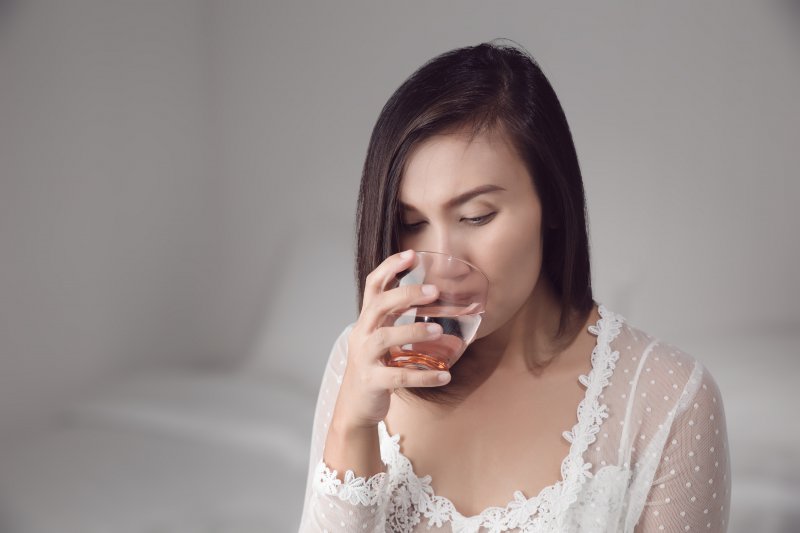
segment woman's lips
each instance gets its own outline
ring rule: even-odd
[[[471,294],[467,293],[450,293],[444,291],[440,293],[440,298],[445,299],[452,301],[466,301],[471,299]]]

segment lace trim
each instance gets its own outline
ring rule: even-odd
[[[355,476],[352,470],[346,470],[343,483],[337,476],[337,470],[331,471],[324,461],[320,460],[316,467],[314,479],[314,488],[326,495],[334,495],[343,501],[346,501],[354,505],[358,504],[368,506],[385,504],[388,499],[384,489],[387,485],[387,472],[380,472],[367,479]]]
[[[561,471],[565,484],[559,503],[565,511],[577,500],[579,490],[586,479],[591,477],[592,463],[584,463],[583,455],[590,445],[596,440],[596,436],[604,419],[608,417],[608,409],[606,404],[601,404],[598,399],[603,390],[608,384],[619,358],[619,351],[611,351],[610,343],[620,332],[624,317],[607,311],[602,304],[599,309],[601,317],[597,325],[589,326],[588,330],[599,338],[591,356],[592,368],[588,376],[580,375],[578,379],[580,383],[587,387],[585,398],[579,403],[577,410],[577,422],[571,431],[563,433],[564,438],[572,444],[569,454],[562,463]],[[559,525],[563,522],[564,513],[559,513]]]
[[[431,485],[431,476],[417,477],[408,458],[401,453],[399,444],[400,434],[390,435],[383,421],[378,424],[381,452],[384,463],[388,465],[392,474],[379,473],[366,480],[362,477],[357,478],[348,470],[343,484],[320,460],[315,478],[315,486],[327,494],[336,494],[343,500],[367,505],[388,503],[391,494],[391,508],[387,513],[387,529],[393,531],[410,531],[421,521],[421,515],[428,519],[428,527],[441,527],[444,522],[452,522],[454,533],[477,533],[482,526],[493,533],[519,528],[524,531],[561,530],[567,509],[576,502],[580,489],[587,479],[592,477],[592,464],[584,462],[583,456],[590,444],[594,442],[603,420],[608,417],[607,405],[599,403],[598,398],[608,383],[620,354],[611,350],[610,344],[620,332],[624,316],[608,311],[602,303],[599,307],[600,319],[587,329],[598,338],[591,355],[591,369],[588,375],[580,375],[577,380],[586,387],[586,392],[577,409],[577,422],[570,431],[566,431],[561,435],[571,444],[569,453],[561,463],[562,479],[544,488],[535,496],[527,499],[520,490],[513,492],[514,499],[505,507],[489,507],[477,515],[465,518],[448,498],[435,495]]]

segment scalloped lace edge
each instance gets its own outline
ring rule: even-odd
[[[591,469],[593,464],[584,462],[583,457],[590,444],[594,442],[604,419],[609,416],[607,405],[599,403],[599,396],[608,384],[619,358],[619,351],[611,351],[611,343],[621,331],[624,316],[609,311],[601,304],[599,310],[601,318],[596,325],[589,326],[588,330],[599,337],[591,356],[592,367],[588,376],[580,375],[578,379],[587,389],[585,396],[577,407],[577,422],[571,431],[562,434],[572,444],[569,455],[565,459],[561,468],[564,484],[560,506],[566,511],[577,499],[579,490],[585,481],[592,476]]]
[[[388,477],[386,472],[380,472],[368,478],[355,475],[353,470],[347,470],[344,477],[344,481],[338,479],[338,471],[330,469],[321,458],[317,465],[314,478],[314,488],[323,494],[336,496],[343,501],[346,501],[354,505],[358,504],[366,506],[382,505],[388,500],[386,490]]]

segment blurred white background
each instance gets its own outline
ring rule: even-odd
[[[316,391],[334,338],[357,315],[353,269],[354,211],[359,178],[371,129],[384,103],[401,82],[426,60],[446,50],[506,36],[524,45],[539,62],[562,101],[576,144],[587,192],[595,297],[639,327],[680,347],[705,363],[720,385],[726,408],[733,468],[731,531],[800,531],[800,433],[795,396],[800,370],[800,309],[798,283],[800,200],[800,5],[796,2],[596,2],[341,2],[0,0],[0,530],[4,533],[294,531],[299,523]]]

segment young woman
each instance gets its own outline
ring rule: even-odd
[[[449,51],[427,62],[399,87],[383,108],[373,131],[364,166],[357,208],[357,276],[360,306],[358,319],[346,327],[332,347],[321,386],[315,415],[301,532],[403,532],[726,531],[731,477],[723,403],[714,379],[696,358],[628,323],[625,318],[593,300],[582,176],[567,121],[554,91],[534,59],[517,47],[491,42]],[[488,275],[489,289],[484,318],[473,342],[448,373],[384,366],[383,359],[389,347],[441,336],[441,327],[428,331],[425,323],[384,327],[387,313],[437,299],[437,287],[387,288],[393,277],[412,263],[415,249],[442,252],[467,260]]]

